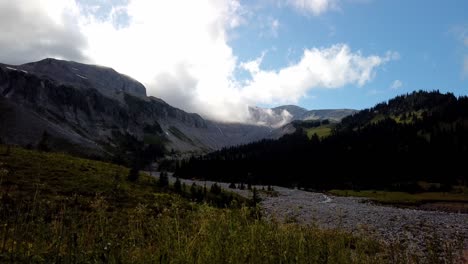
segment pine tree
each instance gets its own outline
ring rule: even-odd
[[[195,198],[197,193],[197,186],[195,182],[193,182],[190,189],[190,193],[191,193],[193,198]]]
[[[11,153],[11,146],[9,145],[6,146],[6,152],[5,150],[4,156],[9,156]]]
[[[177,192],[181,192],[182,190],[181,182],[179,178],[177,177],[175,182],[174,185],[174,190]]]
[[[129,181],[134,182],[138,181],[139,177],[139,170],[135,163],[131,168],[129,172],[129,174],[127,178]]]
[[[50,147],[48,146],[49,142],[49,135],[45,130],[42,135],[41,139],[38,144],[37,147],[39,151],[43,151],[46,152],[50,151]]]
[[[220,194],[221,192],[221,188],[218,184],[217,186],[217,183],[215,183],[211,186],[210,191],[210,192],[216,195]]]
[[[159,186],[162,187],[166,187],[170,184],[169,183],[168,177],[166,172],[161,172],[160,175],[159,182]]]
[[[254,206],[256,206],[261,200],[258,193],[257,189],[254,186],[253,191],[252,201]]]

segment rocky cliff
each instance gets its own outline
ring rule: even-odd
[[[196,114],[190,114],[171,106],[160,99],[153,97],[146,97],[145,87],[131,78],[119,74],[112,69],[51,59],[47,59],[39,62],[16,66],[0,65],[0,138],[9,143],[24,145],[36,145],[47,134],[52,147],[61,150],[98,154],[106,151],[106,147],[114,143],[115,135],[128,134],[148,143],[155,142],[163,142],[168,150],[172,149],[184,152],[191,151],[204,152],[228,146],[241,144],[267,137],[271,129],[267,127],[239,124],[225,124],[206,120]]]

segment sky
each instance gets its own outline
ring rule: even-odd
[[[272,107],[285,104],[294,104],[309,109],[349,108],[364,109],[398,95],[421,89],[453,93],[458,96],[468,94],[468,1],[448,0],[245,0],[173,0],[167,1],[139,0],[0,0],[0,63],[19,64],[51,57],[111,67],[144,83],[149,95],[161,98],[170,104],[190,112],[196,112],[208,118],[224,121],[244,122],[249,119],[248,106]]]

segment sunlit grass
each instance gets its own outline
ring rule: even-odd
[[[310,128],[306,129],[307,137],[308,135],[309,139],[316,133],[319,138],[323,138],[328,136],[331,134],[332,128],[328,125],[321,125],[321,126],[313,128]]]
[[[378,202],[387,203],[417,204],[424,202],[468,202],[468,195],[463,193],[435,192],[428,192],[418,193],[412,194],[404,192],[390,192],[386,191],[366,190],[361,191],[347,190],[332,190],[328,193],[339,196],[344,196],[365,197]]]
[[[0,147],[0,263],[7,263],[399,263],[418,262],[419,257],[397,245],[391,247],[385,246],[369,237],[355,236],[339,230],[321,230],[315,227],[280,223],[262,220],[258,209],[247,207],[221,209],[193,202],[168,190],[157,187],[156,180],[143,174],[135,184],[126,180],[127,168],[106,163],[76,158],[61,154],[43,153],[14,148],[7,155],[4,147]],[[443,252],[433,251],[435,256],[448,255]]]

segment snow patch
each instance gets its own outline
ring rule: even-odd
[[[10,67],[6,67],[6,68],[11,70],[18,71],[18,69]]]
[[[77,74],[75,75],[83,79],[89,79],[87,77]]]

